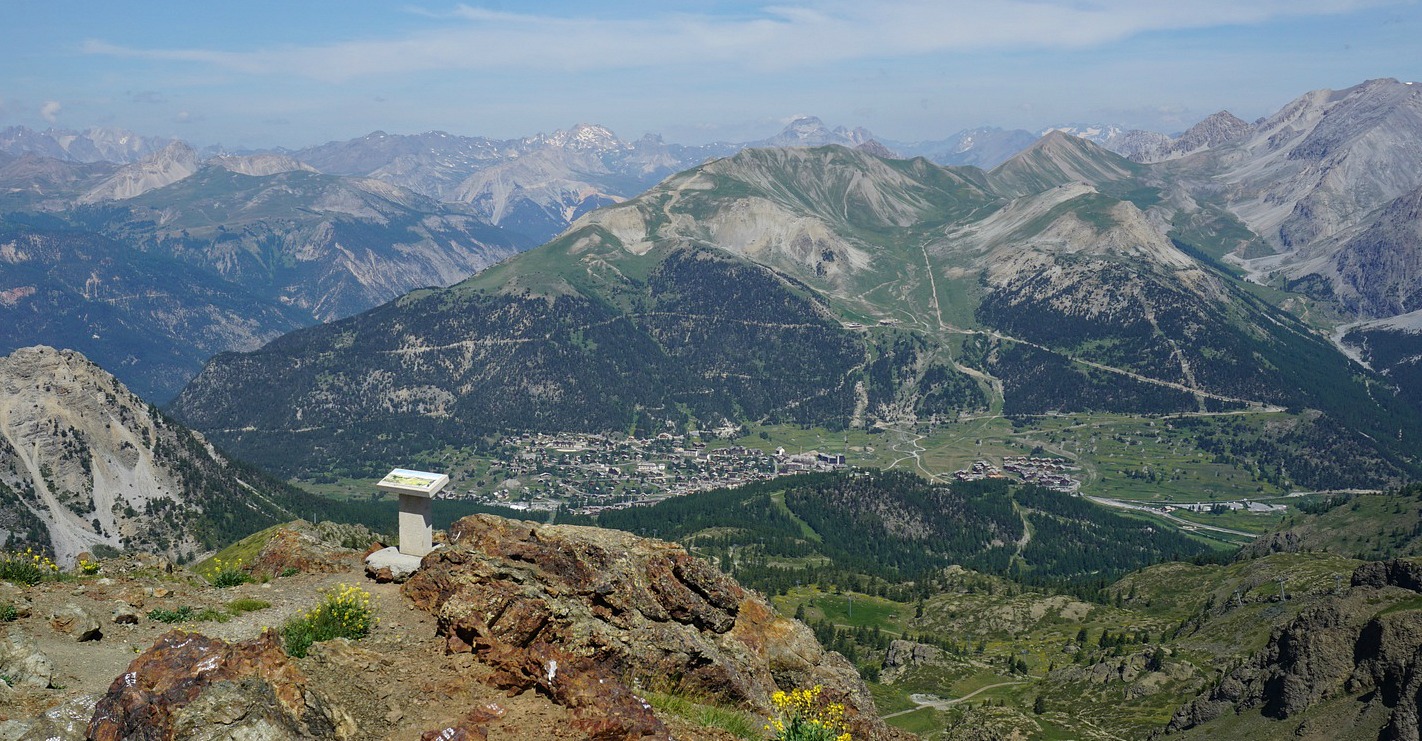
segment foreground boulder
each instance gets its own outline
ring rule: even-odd
[[[46,688],[50,686],[54,676],[54,667],[51,661],[40,649],[32,637],[17,628],[11,628],[4,639],[0,641],[0,673],[8,678],[7,686]]]
[[[638,686],[685,693],[743,707],[770,716],[774,691],[822,685],[825,697],[844,704],[855,739],[895,738],[898,734],[879,720],[872,699],[853,666],[840,655],[824,650],[804,624],[778,616],[767,602],[679,546],[611,530],[573,526],[547,526],[476,514],[452,525],[448,545],[426,556],[422,568],[402,588],[415,605],[435,615],[450,652],[473,652],[496,669],[493,680],[513,692],[533,688],[576,712],[584,702],[577,691],[559,683],[558,673],[571,672],[567,680],[600,688],[605,698],[636,698],[630,688]],[[597,737],[656,737],[665,732],[645,722],[619,699],[615,712],[589,702],[583,709],[589,732],[604,719],[610,727]]]
[[[181,631],[171,631],[135,659],[98,702],[88,726],[86,737],[95,741],[252,738],[271,739],[349,739],[356,730],[349,716],[307,688],[307,679],[286,656],[275,633],[267,630],[259,639],[233,643]]]

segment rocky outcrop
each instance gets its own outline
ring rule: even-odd
[[[266,739],[351,738],[356,730],[350,717],[307,686],[307,679],[282,651],[277,635],[269,630],[257,639],[233,643],[181,631],[171,631],[135,659],[98,702],[88,726],[87,737],[96,741],[190,739],[262,738]]]
[[[98,697],[90,693],[69,698],[40,714],[18,737],[19,741],[89,741],[86,732],[86,725],[94,710]]]
[[[884,669],[918,665],[932,662],[938,659],[942,653],[941,649],[930,645],[904,640],[892,640],[885,656]]]
[[[328,522],[313,524],[300,519],[272,530],[265,543],[251,561],[242,566],[243,570],[255,576],[278,576],[291,570],[306,573],[332,573],[345,570],[352,559],[352,549],[366,547],[378,538],[365,526],[339,524]]]
[[[434,616],[451,652],[473,652],[496,669],[491,681],[513,692],[533,688],[576,712],[593,737],[655,737],[660,732],[633,707],[641,703],[628,687],[639,685],[688,693],[770,714],[770,695],[777,690],[822,685],[826,696],[846,704],[855,738],[892,738],[894,732],[878,720],[873,701],[853,667],[842,656],[824,651],[804,624],[778,616],[767,602],[676,545],[597,528],[540,525],[477,514],[454,523],[449,532],[449,545],[426,556],[421,571],[404,584],[403,593]],[[584,696],[601,698],[586,706]]]
[[[1422,563],[1403,560],[1393,560],[1385,562],[1369,562],[1356,569],[1352,576],[1351,583],[1353,587],[1365,586],[1372,587],[1394,586],[1422,593]]]
[[[574,654],[542,641],[538,641],[524,648],[505,646],[492,646],[481,652],[482,658],[495,669],[489,683],[514,695],[531,688],[575,713],[574,727],[599,741],[616,741],[622,739],[653,739],[671,741],[669,731],[653,714],[649,705],[592,658]]]
[[[1266,717],[1280,720],[1295,718],[1319,703],[1343,696],[1355,697],[1367,705],[1381,704],[1390,714],[1379,741],[1415,741],[1422,737],[1422,610],[1377,611],[1376,603],[1366,597],[1377,589],[1400,588],[1422,592],[1422,565],[1407,562],[1367,563],[1354,572],[1351,591],[1302,612],[1291,623],[1275,631],[1266,648],[1229,674],[1207,695],[1179,708],[1166,731],[1179,731],[1199,726],[1231,712],[1257,710]]]

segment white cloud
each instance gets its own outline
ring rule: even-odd
[[[199,49],[137,49],[94,40],[83,45],[87,53],[159,61],[199,63],[253,75],[296,74],[333,83],[378,74],[439,70],[541,69],[573,72],[686,65],[731,64],[766,70],[808,66],[849,59],[890,58],[933,53],[1017,49],[1086,48],[1150,32],[1264,23],[1279,18],[1341,13],[1394,2],[1387,0],[1194,0],[1185,3],[1156,0],[879,0],[807,0],[798,4],[769,5],[752,17],[671,13],[635,19],[565,17],[499,12],[461,5],[445,19],[431,18],[443,26],[402,37],[234,52]]]
[[[40,114],[45,120],[51,124],[57,123],[57,117],[62,108],[61,103],[51,100],[43,103],[40,109]]]

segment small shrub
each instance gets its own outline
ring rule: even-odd
[[[210,583],[219,588],[228,588],[251,582],[253,578],[241,569],[242,559],[224,562],[221,558],[214,558],[211,567],[208,572],[204,575]]]
[[[370,604],[370,594],[359,587],[342,584],[339,588],[327,591],[318,605],[300,617],[294,617],[283,626],[282,633],[285,650],[289,655],[300,658],[305,657],[312,643],[339,638],[360,638],[368,635],[376,623]]]
[[[184,605],[174,609],[157,608],[147,613],[148,618],[155,621],[172,624],[187,622],[228,622],[232,616],[227,611],[215,608],[205,608],[196,611],[193,607]]]
[[[844,708],[843,704],[822,702],[820,698],[822,687],[817,685],[809,689],[795,689],[790,692],[776,691],[771,698],[777,713],[777,717],[770,719],[764,730],[771,731],[774,741],[852,741],[844,720]]]
[[[261,610],[271,607],[271,603],[264,600],[252,598],[241,598],[227,603],[227,609],[235,615]]]
[[[158,608],[152,610],[147,613],[147,617],[151,620],[170,624],[190,621],[193,617],[194,612],[192,607],[185,605],[172,610],[168,609]]]
[[[283,578],[294,576],[300,573],[300,570],[295,567],[288,566],[280,572],[279,576]]]
[[[58,575],[60,569],[49,557],[36,553],[29,547],[23,552],[0,552],[0,579],[18,584],[33,585],[46,578],[52,578]]]
[[[193,615],[192,620],[195,622],[213,622],[226,623],[231,619],[232,615],[225,611],[214,608],[205,608]]]
[[[19,616],[17,607],[10,603],[0,603],[0,622],[12,622],[17,620]]]
[[[100,563],[96,561],[90,561],[86,559],[80,559],[77,564],[75,570],[77,573],[88,576],[98,574],[100,570]]]

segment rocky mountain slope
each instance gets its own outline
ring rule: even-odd
[[[59,562],[70,565],[79,553],[133,549],[178,558],[218,545],[309,508],[310,497],[219,455],[203,438],[172,421],[76,352],[37,347],[17,350],[0,361],[0,496],[3,500],[0,530],[4,549],[15,552],[29,545],[54,554]]]
[[[523,248],[526,244],[461,208],[442,204],[380,181],[320,175],[293,159],[272,155],[216,158],[190,175],[185,168],[197,166],[193,151],[175,143],[156,157],[105,175],[106,170],[52,160],[18,159],[0,172],[13,188],[12,196],[30,209],[55,206],[55,211],[10,212],[0,224],[5,244],[0,289],[7,297],[0,310],[14,319],[0,328],[0,347],[8,349],[41,342],[89,353],[148,398],[166,402],[214,352],[250,348],[296,327],[357,313],[415,288],[453,283]]]
[[[68,583],[21,587],[0,583],[0,593],[24,615],[10,624],[8,641],[0,641],[0,668],[16,685],[0,687],[0,729],[12,738],[206,738],[212,734],[355,739],[458,738],[523,739],[732,739],[756,732],[773,713],[769,696],[776,691],[821,686],[824,700],[843,703],[853,736],[871,741],[913,738],[883,724],[866,687],[842,657],[824,650],[804,624],[778,615],[768,603],[673,544],[590,528],[544,526],[477,516],[455,524],[444,547],[404,586],[366,581],[358,552],[338,546],[330,529],[295,523],[266,531],[245,545],[261,555],[281,544],[291,566],[280,577],[264,567],[250,568],[257,582],[220,590],[180,568],[153,558],[103,560],[97,573]],[[264,628],[300,616],[340,583],[367,589],[376,624],[367,638],[316,643],[304,659],[287,656],[276,633]],[[45,621],[51,613],[92,621],[98,632],[61,631]],[[195,615],[176,630],[150,616],[182,608]]]
[[[90,228],[150,252],[168,255],[213,271],[233,285],[248,287],[274,303],[300,309],[318,322],[346,316],[420,287],[448,285],[518,251],[523,244],[471,214],[376,180],[333,177],[297,168],[255,177],[217,164],[167,187],[110,206],[76,213]]]
[[[1371,562],[1356,569],[1349,591],[1300,613],[1294,620],[1275,630],[1266,647],[1244,664],[1228,673],[1210,693],[1181,708],[1170,721],[1169,732],[1190,731],[1181,737],[1200,738],[1237,733],[1247,724],[1252,738],[1371,738],[1388,741],[1418,738],[1422,730],[1422,709],[1418,709],[1422,677],[1416,674],[1418,653],[1422,648],[1422,613],[1414,608],[1422,582],[1417,564],[1405,561]],[[1405,593],[1410,602],[1379,611],[1375,605],[1386,591]]]
[[[254,348],[282,333],[310,323],[311,318],[296,308],[256,295],[199,267],[166,255],[138,252],[126,244],[89,232],[63,229],[0,225],[0,354],[41,342],[81,349],[93,361],[123,378],[135,392],[146,398],[164,400],[184,385],[208,357],[229,348]]]
[[[199,167],[197,152],[190,146],[181,142],[174,142],[158,152],[138,162],[123,166],[111,176],[78,198],[78,203],[85,204],[128,199],[182,180],[196,173]]]
[[[1321,90],[1308,93],[1258,123],[1245,135],[1175,161],[1167,171],[1180,178],[1196,199],[1217,199],[1280,255],[1257,266],[1294,279],[1317,272],[1346,242],[1372,223],[1381,208],[1421,186],[1422,151],[1413,144],[1422,128],[1422,87],[1390,79],[1379,79],[1339,91]]]

